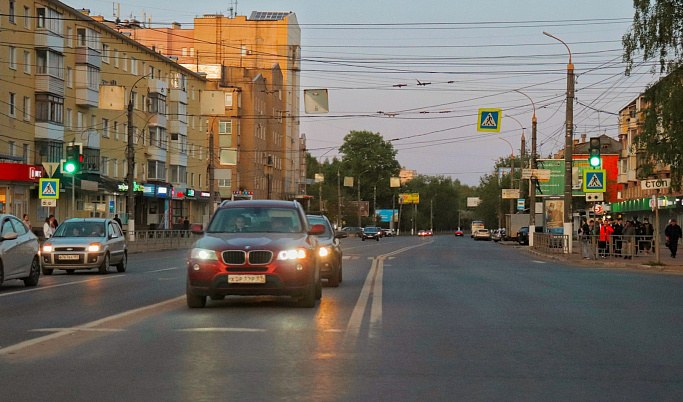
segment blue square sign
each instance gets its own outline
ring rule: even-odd
[[[477,130],[485,132],[500,132],[500,125],[502,113],[502,109],[479,109]]]
[[[596,169],[594,170],[583,170],[583,192],[606,192],[606,170],[602,169]]]

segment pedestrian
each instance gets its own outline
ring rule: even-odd
[[[189,217],[185,217],[183,221],[183,230],[188,231],[190,230],[190,222],[188,218]]]
[[[642,239],[640,236],[642,235],[642,225],[640,221],[639,223],[637,216],[634,216],[633,221],[633,225],[635,232],[636,237],[634,240],[634,245],[636,246],[634,249],[634,254],[638,254],[639,249],[639,245]]]
[[[59,222],[57,220],[54,215],[51,215],[47,218],[50,219],[50,224],[52,228],[52,232],[54,233],[54,232],[57,228],[59,226]]]
[[[582,223],[578,231],[578,235],[579,241],[581,245],[584,259],[590,259],[588,252],[588,243],[590,238],[589,236],[590,228],[587,222],[586,218],[582,218]]]
[[[601,224],[600,229],[599,247],[602,249],[601,254],[602,258],[606,258],[607,254],[609,253],[608,246],[613,230],[611,226],[607,224]]]
[[[645,255],[649,254],[652,244],[654,231],[653,226],[650,222],[648,218],[644,218],[644,222],[643,222],[641,231],[643,236],[639,246],[641,251],[644,251]]]
[[[23,216],[23,220],[22,221],[29,231],[33,230],[31,224],[29,220],[28,214],[24,214]]]
[[[612,223],[613,233],[613,237],[614,251],[615,257],[617,254],[621,255],[622,247],[622,236],[624,228],[622,218],[618,217],[616,221]]]
[[[52,227],[52,222],[54,221],[54,217],[47,217],[43,226],[43,234],[46,239],[47,239],[51,238],[54,233],[54,231]]]
[[[665,232],[666,239],[667,243],[667,247],[670,249],[672,258],[676,258],[677,249],[678,245],[678,240],[683,237],[683,233],[680,226],[678,226],[675,219],[671,219],[670,224],[666,227]]]
[[[595,221],[591,219],[589,222],[589,228],[588,233],[589,239],[588,239],[590,251],[589,250],[590,256],[596,255],[595,250],[596,232]]]
[[[623,230],[623,244],[624,248],[623,252],[624,256],[624,259],[632,259],[633,251],[633,247],[635,239],[635,229],[630,221],[626,221],[625,226]]]
[[[121,229],[122,227],[122,221],[120,219],[118,214],[115,214],[114,219],[113,217],[113,221],[114,221],[118,224]]]

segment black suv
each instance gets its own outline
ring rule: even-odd
[[[520,229],[517,233],[517,240],[520,245],[528,245],[529,243],[529,226],[525,226],[520,228]],[[543,231],[543,227],[541,226],[535,226],[535,232],[538,233],[542,233]]]
[[[188,307],[200,308],[205,306],[207,296],[214,300],[221,300],[227,295],[265,295],[290,296],[297,299],[301,307],[314,307],[316,301],[322,297],[322,288],[318,236],[324,234],[325,226],[321,224],[310,225],[302,208],[296,201],[248,200],[222,204],[215,212],[205,232],[199,224],[192,225],[191,232],[204,235],[195,244],[187,259],[187,276],[186,293]]]
[[[377,227],[365,227],[361,235],[362,240],[364,241],[367,239],[374,239],[378,241],[379,241],[382,234],[381,229]]]

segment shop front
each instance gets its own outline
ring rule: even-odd
[[[30,189],[37,189],[37,185],[40,179],[44,177],[44,171],[42,167],[38,166],[14,163],[0,163],[0,213],[10,213],[22,219],[23,214],[28,214],[33,226],[36,226],[36,222],[40,219],[38,210],[42,208],[37,198],[37,190],[35,191],[36,199],[32,200]]]

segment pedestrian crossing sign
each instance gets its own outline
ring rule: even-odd
[[[40,191],[39,198],[42,199],[55,199],[55,200],[59,198],[59,179],[54,179],[50,178],[50,179],[44,178],[46,179],[40,179],[39,183]]]
[[[500,125],[502,113],[502,109],[479,109],[478,118],[478,123],[477,130],[485,132],[500,132]]]
[[[606,170],[602,169],[592,170],[583,170],[583,192],[606,192]]]

